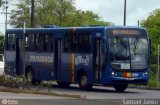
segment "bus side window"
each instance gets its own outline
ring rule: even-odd
[[[34,41],[35,37],[34,34],[26,34],[25,37],[25,47],[26,51],[34,51]]]
[[[7,50],[13,51],[15,48],[15,34],[8,34],[7,37],[8,35],[7,40]]]
[[[25,50],[28,51],[29,49],[29,35],[27,33],[25,36]]]
[[[53,47],[52,43],[53,45],[52,40],[52,35],[50,34],[45,34],[44,37],[44,51],[50,51],[48,52],[52,51],[52,45]]]
[[[83,53],[87,53],[91,51],[92,38],[90,33],[68,33],[65,35],[64,46],[64,52],[73,52],[77,53],[75,52]]]
[[[69,52],[70,46],[69,39],[69,35],[67,34],[65,35],[64,46],[64,52]]]
[[[79,50],[79,52],[83,53],[81,52],[85,53],[89,53],[91,51],[91,47],[92,41],[91,33],[81,33],[77,36],[79,36],[78,46]]]
[[[78,35],[79,34],[75,33],[73,35],[73,40],[72,44],[73,52],[78,52]]]
[[[78,50],[78,37],[77,33],[68,33],[65,35],[64,46],[64,52],[77,52]]]
[[[84,36],[84,43],[83,41],[84,45],[84,50],[83,48],[84,52],[89,52],[90,50],[90,43],[89,36],[90,36],[87,32]]]
[[[78,41],[79,51],[80,52],[84,51],[81,49],[84,47],[83,44],[83,34],[81,33],[77,36],[79,36],[78,40],[79,39]]]
[[[36,47],[35,45],[36,48],[36,51],[44,51],[44,44],[43,35],[41,34],[36,34],[35,37],[36,35],[35,39],[36,37],[35,42]]]

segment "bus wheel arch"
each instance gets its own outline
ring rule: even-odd
[[[78,78],[76,78],[78,82],[80,88],[84,90],[88,90],[92,89],[93,84],[89,84],[88,81],[88,77],[84,69],[80,69],[79,71],[78,69],[77,76],[76,77]]]

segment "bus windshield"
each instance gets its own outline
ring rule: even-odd
[[[133,69],[131,70],[143,69],[147,67],[148,59],[148,49],[147,38],[139,37],[133,37],[127,38],[129,37],[122,37],[117,36],[113,37],[110,37],[109,40],[109,49],[110,59],[110,63],[113,68],[120,69],[126,69],[128,70]]]

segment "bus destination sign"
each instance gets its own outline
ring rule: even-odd
[[[141,31],[137,30],[132,30],[120,29],[122,30],[115,29],[117,30],[112,30],[112,34],[115,35],[141,35]]]

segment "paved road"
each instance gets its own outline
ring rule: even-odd
[[[76,94],[85,95],[87,99],[144,99],[142,98],[147,99],[160,99],[160,91],[152,90],[145,90],[133,88],[128,88],[125,92],[121,93],[117,93],[114,89],[115,88],[110,87],[96,86],[94,86],[92,91],[84,91],[79,89],[77,85],[71,85],[71,87],[67,88],[59,88],[55,85],[54,84],[53,90],[59,93],[67,93]]]
[[[55,85],[54,85],[52,89],[53,92],[59,93],[80,94],[78,95],[86,96],[87,99],[86,100],[72,99],[64,97],[50,96],[37,95],[25,94],[20,94],[1,92],[0,95],[0,99],[7,99],[12,102],[13,100],[18,101],[18,105],[91,105],[106,105],[107,102],[107,104],[118,105],[124,105],[124,101],[133,99],[139,101],[135,101],[137,102],[141,101],[141,104],[139,105],[144,105],[143,102],[144,98],[146,100],[152,100],[156,103],[154,104],[149,104],[152,105],[156,105],[160,104],[160,100],[157,99],[160,99],[160,91],[152,90],[143,90],[139,89],[129,88],[123,93],[116,93],[114,89],[112,87],[108,87],[94,86],[92,91],[84,91],[79,89],[77,85],[72,85],[68,88],[60,88]],[[41,88],[41,90],[47,91],[48,87],[41,87],[37,86],[36,88]],[[1,101],[3,100],[0,100],[0,105],[1,105]]]

